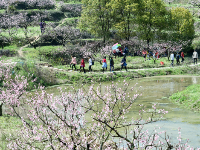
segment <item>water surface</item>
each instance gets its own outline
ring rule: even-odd
[[[169,96],[178,91],[182,91],[188,86],[194,84],[200,84],[200,77],[192,76],[162,76],[156,77],[135,79],[126,82],[130,82],[130,87],[135,85],[137,83],[136,89],[142,92],[142,96],[136,99],[135,103],[126,117],[126,120],[130,120],[132,118],[137,118],[139,109],[138,104],[142,104],[146,106],[147,109],[152,109],[152,104],[157,104],[157,109],[164,109],[169,112],[169,113],[164,116],[165,120],[145,125],[145,129],[153,130],[155,126],[161,127],[161,130],[167,131],[167,134],[171,136],[173,141],[177,141],[178,133],[178,128],[181,128],[181,132],[183,140],[190,139],[189,144],[195,147],[200,147],[200,114],[180,107],[179,105],[173,103],[169,100]],[[58,93],[57,87],[46,88],[46,90],[49,93],[59,94]],[[62,85],[58,87],[64,88],[68,91],[70,91],[71,87],[70,85]],[[111,84],[111,82],[102,83],[102,87],[106,86]],[[123,80],[117,84],[120,88],[123,84]],[[83,86],[87,89],[88,85]],[[80,85],[74,88],[80,88]]]

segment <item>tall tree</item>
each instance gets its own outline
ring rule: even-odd
[[[160,34],[161,31],[166,28],[166,23],[167,11],[165,7],[164,2],[161,0],[143,0],[142,2],[141,0],[138,9],[137,21],[138,25],[138,31],[141,39],[146,40],[147,42],[148,47],[149,47],[149,43],[154,39],[157,34]]]
[[[192,15],[188,9],[181,7],[176,7],[178,8],[173,8],[171,9],[172,25],[171,27],[174,32],[174,37],[179,40],[179,39],[186,40],[192,40],[194,37],[195,33],[194,24],[194,20]]]
[[[110,36],[110,30],[112,26],[113,20],[112,21],[113,15],[112,17],[110,6],[108,5],[110,1],[111,0],[82,0],[83,5],[82,10],[83,8],[82,13],[79,22],[79,27],[81,30],[85,30],[99,37],[102,37],[105,44],[105,40],[109,38]]]
[[[121,0],[115,1],[117,0],[111,0],[110,5],[112,9],[111,10],[112,15],[113,13],[114,19],[114,23],[113,27],[117,30],[117,34],[122,38],[128,40],[129,40],[130,36],[133,35],[133,26],[135,17],[134,16],[135,11],[136,13],[138,2],[137,4],[137,0]]]

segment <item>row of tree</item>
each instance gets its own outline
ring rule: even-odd
[[[104,42],[109,39],[112,33],[114,32],[122,39],[128,40],[132,37],[136,36],[141,39],[147,41],[148,47],[150,42],[154,41],[165,40],[165,41],[172,40],[183,40],[185,41],[193,39],[195,34],[194,25],[194,20],[192,15],[188,9],[182,7],[167,9],[164,2],[161,0],[96,0],[92,1],[88,0],[82,0],[83,8],[81,17],[79,21],[79,25],[80,29],[88,31],[91,33],[103,38]]]

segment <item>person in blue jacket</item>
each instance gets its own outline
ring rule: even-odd
[[[129,47],[125,46],[124,53],[125,56],[129,55],[128,54],[128,48]]]
[[[124,66],[127,72],[127,68],[126,65],[127,67],[126,61],[126,57],[125,55],[121,62],[121,71]]]

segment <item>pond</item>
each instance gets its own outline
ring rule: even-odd
[[[182,91],[188,86],[194,84],[200,84],[200,77],[192,76],[162,76],[156,77],[135,79],[130,81],[130,85],[134,86],[137,82],[137,86],[142,92],[142,96],[138,97],[130,111],[127,115],[127,120],[137,116],[139,109],[138,104],[142,104],[146,106],[146,108],[152,109],[152,104],[156,103],[158,109],[164,109],[169,112],[169,113],[164,116],[165,120],[145,125],[145,129],[153,130],[155,126],[161,127],[161,130],[167,131],[167,134],[171,137],[171,140],[177,140],[178,134],[178,129],[181,128],[181,135],[184,140],[189,139],[189,144],[194,147],[200,146],[200,114],[181,108],[177,104],[173,104],[169,99],[169,96],[178,91]],[[56,93],[58,87],[47,88],[47,93]],[[110,82],[102,83],[103,87],[104,86],[111,84]],[[122,86],[118,82],[119,87]],[[59,87],[67,87],[63,85]]]
[[[184,141],[189,138],[189,145],[190,145],[196,148],[200,148],[200,114],[182,108],[176,104],[174,104],[169,100],[169,96],[178,91],[182,91],[188,86],[194,84],[200,84],[200,77],[192,76],[162,76],[156,77],[135,79],[126,82],[130,82],[130,87],[133,86],[137,83],[136,89],[142,92],[142,95],[138,98],[136,100],[133,106],[129,112],[126,116],[126,120],[138,117],[138,113],[139,109],[138,104],[142,104],[146,106],[147,109],[152,109],[152,104],[157,104],[157,109],[165,109],[169,113],[164,116],[164,120],[149,124],[145,125],[144,129],[153,130],[156,126],[161,127],[160,131],[166,131],[168,136],[172,137],[169,139],[177,143],[178,131],[179,127],[181,130],[181,136]],[[70,90],[71,85],[61,85],[47,88],[46,89],[47,93],[54,93],[56,96],[58,93],[58,87],[63,88]],[[112,82],[102,83],[102,86],[110,85]],[[118,83],[119,88],[123,83],[122,81]],[[89,85],[85,85],[86,88]],[[80,88],[79,86],[75,88]]]

